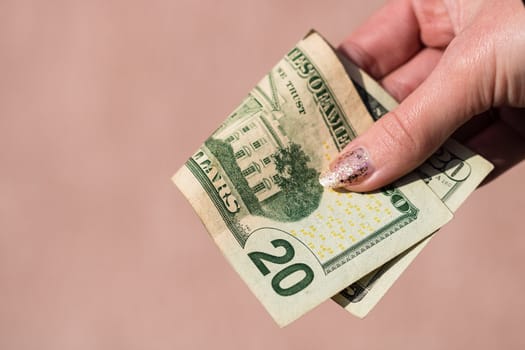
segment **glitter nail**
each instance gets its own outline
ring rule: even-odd
[[[338,158],[332,165],[330,169],[322,174],[319,179],[320,184],[325,187],[337,188],[355,185],[363,181],[372,172],[372,168],[368,154],[364,148],[358,147],[342,154]]]

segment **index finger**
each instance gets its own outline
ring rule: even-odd
[[[339,50],[345,54],[354,62],[376,79],[380,79],[407,61],[422,48],[419,25],[410,0],[394,0],[389,2],[374,14],[362,25],[340,44]]]

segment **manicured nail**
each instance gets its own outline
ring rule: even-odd
[[[322,174],[319,179],[320,184],[325,187],[338,188],[355,185],[361,182],[372,173],[373,169],[367,152],[363,147],[358,147],[340,155],[335,162],[331,165],[330,169]]]

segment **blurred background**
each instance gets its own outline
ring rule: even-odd
[[[343,348],[368,349],[523,349],[525,246],[521,217],[525,212],[522,181],[525,176],[525,163],[517,166],[474,193],[369,316],[364,321],[352,317],[334,303],[327,302],[288,327],[280,330],[219,252],[188,203],[171,183],[170,177],[241,100],[256,82],[311,28],[316,28],[335,45],[384,2],[379,0],[269,1],[121,0],[63,1],[0,0],[0,349],[320,349]]]

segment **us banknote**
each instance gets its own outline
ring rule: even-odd
[[[297,44],[257,85],[236,109],[173,177],[175,183],[197,212],[210,234],[229,262],[279,325],[286,325],[426,237],[452,218],[451,212],[416,174],[412,174],[383,190],[367,194],[345,193],[323,188],[318,182],[318,176],[349,142],[373,123],[357,91],[331,47],[317,33],[312,33]]]
[[[459,207],[491,171],[494,167],[491,163],[454,140],[450,139],[431,157],[416,172],[452,212],[456,211]],[[351,313],[359,317],[365,317],[380,300],[393,284],[428,243],[432,236],[423,241],[346,288],[332,298]],[[397,102],[377,83],[368,75],[343,57],[340,57],[360,96],[371,116],[376,121],[389,111],[397,106]]]

